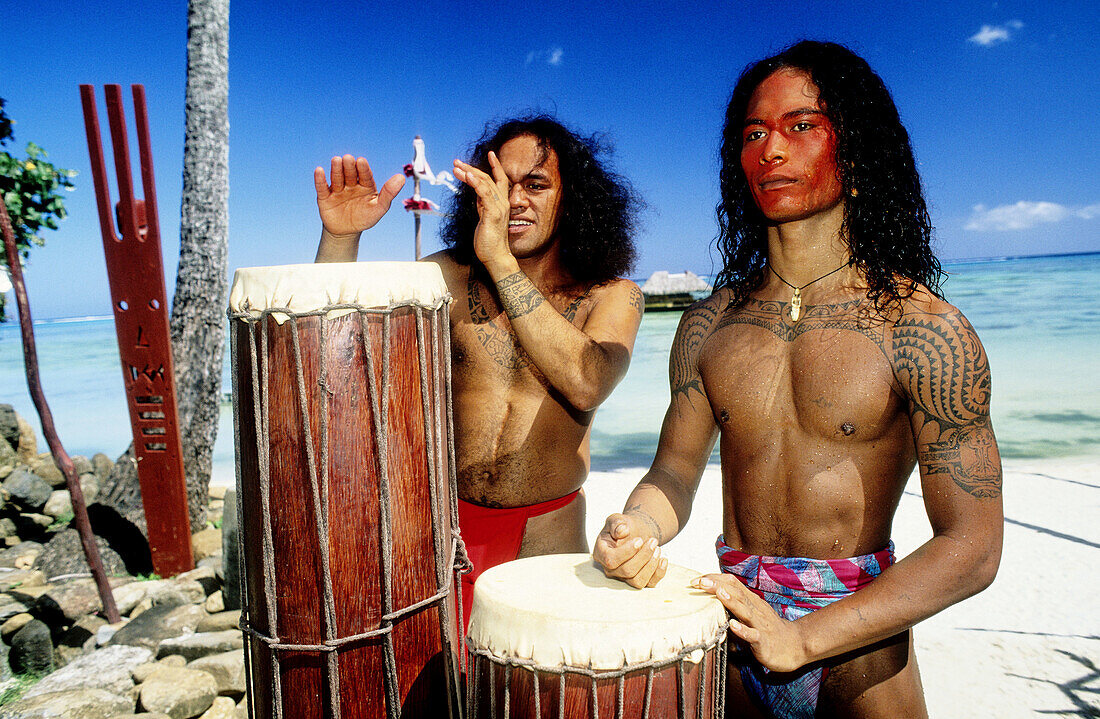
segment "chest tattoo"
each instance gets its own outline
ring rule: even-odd
[[[727,307],[717,325],[716,330],[732,325],[751,325],[765,329],[787,343],[807,332],[814,330],[844,330],[856,332],[870,338],[878,347],[883,348],[883,323],[872,310],[871,303],[865,299],[857,299],[838,303],[807,306],[799,322],[789,321],[788,302],[748,299],[741,307]]]

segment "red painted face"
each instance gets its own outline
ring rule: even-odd
[[[768,76],[755,90],[749,103],[743,128],[743,142],[740,159],[753,198],[765,217],[776,224],[804,219],[836,209],[843,200],[843,190],[838,177],[836,161],[836,135],[831,121],[822,113],[818,98],[820,93],[806,72],[790,69],[780,69]]]

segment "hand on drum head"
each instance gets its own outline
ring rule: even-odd
[[[710,574],[699,577],[693,581],[693,586],[715,595],[732,615],[729,624],[730,631],[750,649],[758,662],[767,669],[778,672],[794,672],[811,660],[805,653],[805,646],[798,622],[790,621],[783,618],[763,599],[747,588],[736,578],[727,574]]]
[[[669,561],[662,557],[657,539],[651,536],[645,523],[637,517],[621,514],[612,514],[607,519],[595,543],[592,558],[601,565],[606,576],[619,579],[637,588],[653,587],[664,577]]]
[[[323,226],[328,233],[336,236],[357,234],[375,225],[388,210],[391,202],[405,184],[404,174],[396,174],[389,178],[380,189],[376,188],[372,172],[366,158],[348,155],[331,159],[331,185],[326,180],[324,169],[318,166],[314,171],[314,176],[318,207]]]

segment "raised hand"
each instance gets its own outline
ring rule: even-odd
[[[609,516],[594,545],[592,558],[602,566],[606,576],[616,578],[638,588],[655,586],[664,577],[669,561],[662,557],[657,539],[651,536],[646,523],[635,516],[615,513]]]
[[[404,175],[396,174],[389,178],[380,189],[376,188],[375,181],[367,160],[362,157],[357,158],[349,154],[331,159],[331,185],[326,180],[324,169],[318,166],[314,171],[314,176],[318,208],[324,228],[329,234],[336,236],[356,235],[374,226],[388,210],[392,201],[405,183]]]
[[[711,574],[699,577],[693,582],[694,586],[715,595],[732,615],[729,624],[730,631],[750,649],[756,659],[763,667],[776,672],[789,672],[797,670],[808,662],[798,622],[789,621],[783,618],[763,599],[747,588],[736,578],[727,574]]]
[[[495,260],[510,256],[511,252],[508,243],[508,223],[510,212],[509,190],[510,183],[495,152],[489,151],[488,156],[492,176],[472,165],[458,160],[454,160],[454,173],[457,178],[472,188],[477,195],[477,207],[480,220],[474,236],[474,250],[479,260],[488,267]]]

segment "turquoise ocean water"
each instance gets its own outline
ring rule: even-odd
[[[1003,456],[1009,458],[1100,457],[1100,359],[1100,258],[1099,254],[1009,259],[947,264],[950,277],[944,287],[947,299],[960,308],[976,328],[989,354],[993,377],[993,420]],[[43,383],[62,441],[70,454],[90,455],[101,451],[113,457],[125,451],[130,435],[113,323],[109,317],[37,321],[36,334]],[[592,440],[593,468],[644,467],[651,463],[668,397],[667,358],[680,313],[651,313],[644,318],[629,374],[597,413]],[[11,403],[39,432],[41,451],[45,451],[36,413],[27,392],[18,327],[14,320],[0,326],[0,403]],[[221,429],[215,451],[215,471],[232,478],[233,454],[231,410],[223,405]],[[230,392],[227,360],[224,391]]]

